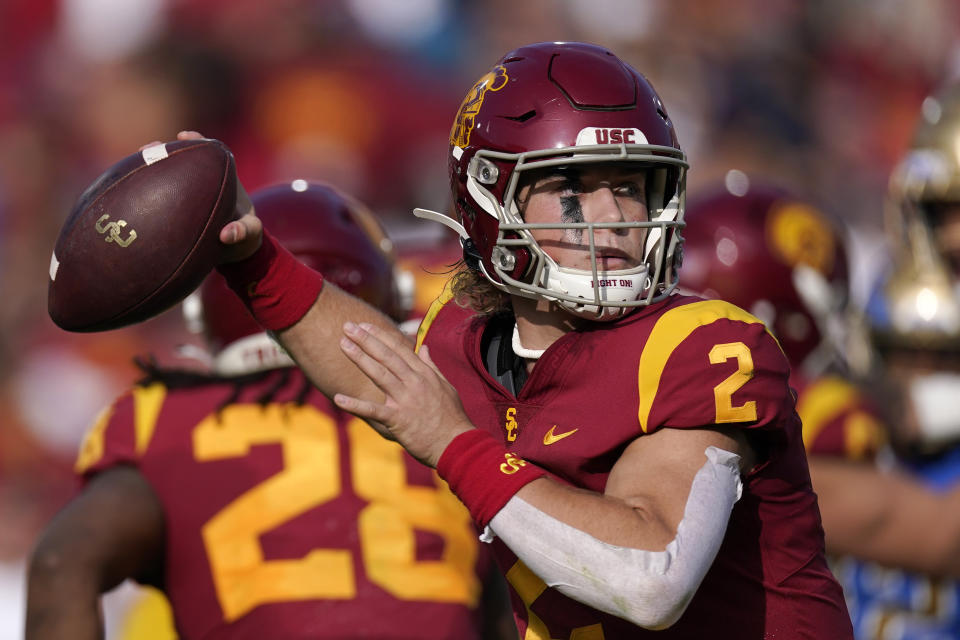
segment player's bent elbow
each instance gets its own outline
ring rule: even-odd
[[[637,607],[629,620],[640,627],[652,630],[664,630],[675,624],[681,617],[686,610],[695,593],[695,589],[664,588],[655,592],[643,594],[646,606]]]
[[[63,562],[62,554],[42,549],[38,549],[33,552],[28,561],[26,575],[28,584],[31,589],[37,586],[44,586],[53,583],[60,574],[60,569]]]
[[[28,581],[32,584],[48,582],[63,574],[66,565],[75,560],[71,558],[71,555],[57,545],[51,544],[42,538],[32,551],[28,561],[27,572]]]
[[[571,598],[610,614],[624,619],[644,629],[655,630],[667,629],[680,619],[695,594],[698,585],[691,581],[668,574],[653,578],[642,570],[631,573],[628,568],[615,578],[610,574],[591,585],[583,584],[579,585],[556,583],[550,585]]]
[[[98,604],[99,592],[95,572],[88,559],[73,553],[69,545],[55,544],[42,540],[32,552],[28,560],[26,580],[26,604],[24,614],[24,640],[53,640],[67,637],[78,640],[90,640],[103,637]]]
[[[94,594],[98,593],[98,573],[95,564],[87,553],[75,545],[65,544],[60,536],[47,533],[38,542],[30,554],[27,569],[27,581],[30,594],[39,591],[45,592],[62,591],[77,595],[81,592]]]
[[[32,550],[28,558],[27,571],[28,576],[32,577],[35,576],[39,578],[56,573],[63,562],[63,554],[57,549],[41,540]]]
[[[661,630],[669,628],[678,621],[686,610],[696,591],[696,585],[677,584],[669,580],[662,580],[641,584],[624,584],[622,594],[633,594],[631,598],[623,597],[623,601],[626,606],[622,617],[642,628],[653,630]]]

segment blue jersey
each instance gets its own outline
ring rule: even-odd
[[[885,567],[848,558],[842,558],[833,563],[834,572],[843,587],[857,640],[952,640],[960,638],[960,583],[953,579],[928,576]],[[960,446],[935,459],[903,464],[907,470],[934,491],[948,491],[960,484]]]

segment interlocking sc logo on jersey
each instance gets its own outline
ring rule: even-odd
[[[516,441],[517,437],[518,423],[516,420],[516,407],[509,407],[506,411],[505,416],[506,420],[504,426],[506,433],[506,440],[511,442]]]

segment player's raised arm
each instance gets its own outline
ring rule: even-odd
[[[394,322],[377,309],[324,280],[321,274],[305,268],[266,234],[261,245],[252,256],[239,262],[222,265],[220,269],[233,289],[247,304],[261,325],[273,334],[321,392],[331,397],[338,392],[378,400],[382,395],[342,353],[338,345],[344,321],[373,323],[402,337]],[[230,239],[233,229],[242,228],[246,230],[233,237],[240,242],[249,241],[257,226],[252,217],[232,223],[224,232]]]
[[[307,269],[266,233],[251,206],[249,213],[223,227],[219,237],[225,245],[232,247],[231,261],[219,267],[230,285],[253,313],[258,322],[275,337],[320,391],[331,397],[340,392],[373,399],[382,399],[382,394],[342,353],[338,345],[344,323],[348,321],[371,323],[402,337],[394,321],[383,312],[324,279],[321,273]],[[187,138],[201,135],[194,132],[181,132],[178,137]]]

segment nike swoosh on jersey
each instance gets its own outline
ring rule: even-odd
[[[550,445],[562,439],[575,433],[578,429],[576,428],[569,431],[558,434],[555,434],[556,425],[553,425],[543,437],[543,445]]]

